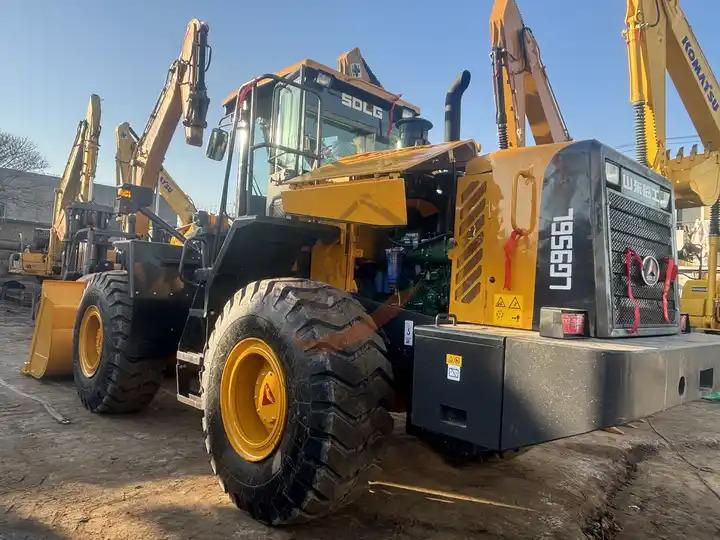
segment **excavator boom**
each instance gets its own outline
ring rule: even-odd
[[[52,222],[48,248],[47,265],[47,273],[59,263],[66,231],[66,221],[65,208],[72,202],[90,202],[92,198],[92,188],[95,175],[99,145],[101,108],[99,95],[91,94],[85,119],[79,123],[74,142],[62,176],[57,187],[53,205]]]
[[[679,209],[713,204],[720,195],[720,131],[720,86],[682,9],[678,0],[627,0],[625,39],[627,43],[631,102],[635,109],[636,156],[639,161],[652,167],[674,180]],[[687,157],[682,151],[672,160],[667,154],[666,91],[666,73],[669,74],[705,149],[705,154],[698,154],[695,147]]]
[[[182,227],[191,224],[193,217],[197,212],[197,208],[192,200],[180,187],[174,180],[168,171],[162,166],[158,179],[157,188],[158,193],[168,204],[171,209],[178,217],[178,226]],[[128,122],[124,122],[116,128],[116,183],[119,187],[124,183],[131,183],[130,173],[132,157],[136,149],[139,138]]]
[[[170,67],[166,83],[159,97],[143,133],[139,139],[134,153],[129,165],[129,178],[133,184],[156,189],[161,173],[163,161],[175,130],[181,120],[184,127],[186,143],[195,146],[202,146],[209,100],[205,83],[205,73],[209,65],[210,55],[207,41],[208,25],[194,18],[187,26],[180,56]],[[148,219],[138,214],[134,232],[141,235],[148,235]]]
[[[539,46],[530,28],[524,25],[518,6],[514,0],[495,0],[490,19],[490,32],[495,83],[494,87],[496,100],[497,119],[501,148],[514,148],[526,146],[526,117],[529,124],[536,144],[545,144],[563,142],[571,140],[569,133],[550,83],[545,66],[542,62]]]

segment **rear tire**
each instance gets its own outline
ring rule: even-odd
[[[148,359],[129,356],[126,351],[132,339],[131,332],[133,311],[129,290],[127,271],[109,271],[93,275],[82,297],[75,323],[73,337],[73,373],[76,388],[83,405],[93,413],[127,413],[141,410],[151,402],[160,385],[164,363],[163,359]],[[97,352],[88,353],[94,333],[99,335]],[[82,324],[91,316],[93,321]]]
[[[392,420],[387,409],[392,398],[392,370],[385,354],[385,347],[371,318],[351,295],[321,283],[298,279],[277,279],[254,282],[239,291],[227,302],[211,336],[202,375],[203,427],[212,469],[235,504],[258,520],[273,525],[297,523],[323,516],[352,501],[366,489],[368,473],[373,466],[385,435],[392,431]],[[283,401],[286,405],[284,428],[277,442],[264,458],[251,461],[242,458],[225,431],[221,407],[223,371],[228,360],[250,338],[268,345],[279,363],[284,384]]]

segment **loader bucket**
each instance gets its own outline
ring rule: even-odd
[[[21,372],[39,379],[45,376],[67,375],[72,373],[72,347],[73,331],[77,310],[86,286],[86,282],[45,280],[42,286],[41,298],[35,324],[29,355]]]

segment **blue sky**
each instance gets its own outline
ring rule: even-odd
[[[114,184],[114,127],[125,120],[141,132],[164,82],[168,66],[177,55],[187,21],[194,16],[209,22],[213,61],[207,80],[211,101],[208,123],[212,128],[220,116],[222,99],[239,84],[262,72],[273,71],[307,56],[333,67],[338,54],[358,45],[384,87],[421,106],[424,115],[436,125],[430,139],[441,140],[444,93],[460,69],[469,69],[474,77],[464,99],[462,136],[476,139],[487,152],[496,148],[489,48],[488,19],[493,0],[454,0],[449,2],[373,0],[358,2],[316,0],[247,2],[210,0],[126,0],[119,2],[96,0],[0,0],[3,28],[0,37],[2,80],[0,87],[0,129],[34,138],[51,163],[48,172],[61,173],[90,92],[103,98],[101,149],[97,182]],[[526,24],[531,27],[541,46],[544,61],[573,138],[595,138],[614,146],[632,143],[632,111],[628,101],[625,45],[622,36],[625,0],[518,0]],[[204,157],[204,150],[185,145],[177,132],[164,165],[201,208],[214,209],[218,204],[223,168]],[[720,5],[710,0],[683,1],[683,6],[711,64],[720,70],[720,35],[715,31]],[[669,136],[694,134],[694,129],[671,88],[669,102]]]

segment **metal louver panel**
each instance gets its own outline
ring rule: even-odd
[[[481,286],[482,264],[484,237],[486,195],[486,182],[479,180],[468,183],[464,190],[459,194],[458,231],[457,237],[458,253],[456,277],[455,300],[464,303],[469,303],[478,296]]]

